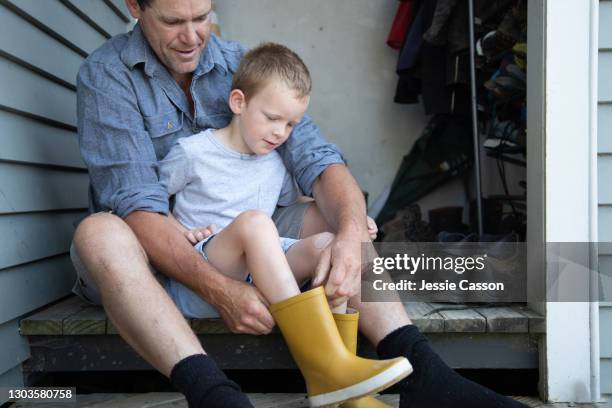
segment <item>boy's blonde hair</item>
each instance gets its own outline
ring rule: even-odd
[[[312,87],[312,83],[309,70],[299,56],[288,48],[282,45],[268,42],[260,45],[246,53],[242,59],[232,81],[232,90],[239,89],[244,93],[247,100],[253,96],[271,80],[276,79],[281,81],[292,90],[296,92],[298,98],[302,98],[310,94]]]

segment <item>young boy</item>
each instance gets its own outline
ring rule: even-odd
[[[357,314],[346,314],[346,304],[336,309],[332,316],[321,286],[301,294],[299,285],[311,279],[315,287],[325,281],[327,271],[315,271],[320,255],[333,238],[331,233],[321,233],[299,241],[280,237],[270,217],[277,205],[288,205],[297,199],[298,192],[276,149],[286,141],[308,107],[311,89],[311,79],[307,68],[300,58],[286,47],[275,44],[263,44],[246,54],[234,76],[228,104],[234,116],[229,126],[218,130],[208,130],[188,138],[180,139],[160,165],[160,179],[175,200],[173,215],[178,222],[177,227],[189,231],[211,224],[218,225],[221,231],[194,246],[218,271],[236,279],[252,281],[264,296],[298,366],[305,377],[311,406],[321,406],[339,403],[384,389],[410,374],[413,369],[405,358],[380,361],[359,358],[346,348],[336,325],[342,326],[349,320],[356,334]],[[198,299],[188,296],[173,296],[186,303],[178,305],[188,316],[198,317]],[[182,290],[180,285],[169,290]]]

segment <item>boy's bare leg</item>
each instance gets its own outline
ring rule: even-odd
[[[332,241],[334,237],[333,233],[326,232],[322,232],[310,236],[301,240],[293,245],[288,251],[286,255],[289,264],[297,282],[301,286],[309,280],[313,280],[312,282],[313,286],[318,286],[322,284],[326,281],[329,271],[315,271],[320,257],[329,255],[324,251]],[[331,309],[333,313],[346,313],[347,302],[345,302]],[[321,276],[316,277],[317,272],[321,272]]]
[[[169,376],[172,369],[183,358],[195,354],[204,353],[202,346],[182,315],[152,273],[145,253],[131,229],[123,220],[111,214],[101,213],[89,217],[81,222],[75,234],[74,240],[75,248],[84,265],[93,277],[101,293],[104,307],[109,317],[123,338],[147,361],[164,375]]]
[[[222,273],[237,280],[244,280],[247,273],[247,266],[259,290],[268,302],[273,304],[297,295],[300,291],[280,244],[278,232],[272,220],[263,212],[251,210],[241,214],[229,225],[218,234],[206,245],[205,249],[209,262]]]

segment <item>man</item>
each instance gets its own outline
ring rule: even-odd
[[[113,38],[93,53],[82,65],[78,78],[78,122],[80,147],[91,177],[90,210],[94,214],[82,221],[75,233],[71,255],[79,276],[75,291],[89,301],[102,304],[121,335],[136,351],[186,395],[190,406],[225,407],[251,406],[236,385],[227,379],[205,352],[178,309],[159,282],[153,269],[185,285],[215,307],[228,327],[235,333],[268,334],[274,325],[265,300],[255,287],[223,276],[203,259],[168,219],[169,206],[167,193],[158,180],[158,162],[178,139],[206,129],[226,126],[231,117],[227,104],[232,75],[243,53],[241,46],[211,36],[211,0],[125,0],[129,10],[138,23],[133,31]],[[404,355],[413,363],[415,371],[402,388],[402,404],[406,406],[498,406],[501,397],[456,375],[430,349],[424,337],[411,325],[401,303],[359,303],[360,243],[369,241],[364,200],[359,187],[345,166],[337,148],[323,140],[317,128],[307,116],[295,128],[290,142],[280,152],[287,167],[305,193],[314,195],[316,205],[304,204],[285,209],[275,216],[281,234],[306,236],[331,228],[336,235],[319,267],[331,267],[325,288],[327,295],[338,305],[350,297],[350,306],[360,309],[363,333],[385,358]],[[465,393],[480,397],[481,405],[465,399]]]

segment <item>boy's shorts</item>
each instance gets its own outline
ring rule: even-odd
[[[164,288],[184,315],[191,318],[201,318],[210,317],[211,309],[215,312],[214,308],[190,289],[176,280],[165,278]],[[205,246],[209,242],[216,236],[213,235],[198,243],[193,247],[206,259],[208,259]],[[280,237],[280,244],[285,254],[292,245],[298,242],[298,240],[291,238]],[[254,284],[250,273],[245,277],[245,283]]]
[[[193,318],[212,318],[219,317],[217,310],[183,285],[150,268],[151,270],[184,315]],[[299,203],[286,207],[278,207],[272,217],[281,236],[286,238],[281,238],[281,245],[285,251],[299,238],[306,210],[310,206],[310,202]],[[72,244],[70,250],[71,259],[77,274],[77,279],[73,287],[72,291],[88,303],[101,305],[101,298],[100,293],[95,283],[80,259]],[[195,245],[197,250],[199,246],[203,247],[212,237]]]

